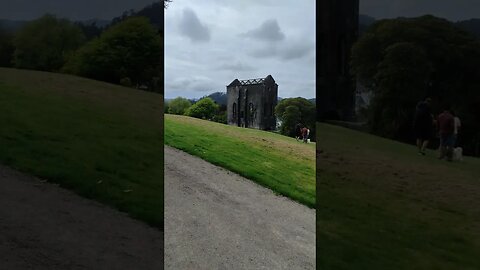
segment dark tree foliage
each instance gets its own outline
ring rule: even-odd
[[[480,19],[469,19],[471,20],[466,20],[457,22],[456,25],[465,30],[472,33],[473,34],[478,38],[480,38]]]
[[[1,24],[0,27],[0,67],[11,67],[12,65],[14,49],[13,40],[13,34],[2,28]]]
[[[309,138],[313,141],[315,141],[315,129],[316,111],[316,107],[314,103],[304,98],[298,97],[296,98],[290,98],[282,99],[275,108],[275,114],[282,123],[280,130],[281,134],[288,136],[295,136],[295,126],[300,123],[301,124],[308,127],[311,131]]]
[[[113,19],[110,25],[111,26],[115,25],[126,20],[131,17],[144,17],[148,18],[151,24],[155,26],[156,29],[160,31],[163,27],[164,23],[163,20],[163,16],[160,15],[164,12],[164,5],[160,2],[156,2],[150,5],[149,5],[138,11],[130,10],[125,12],[120,16]]]
[[[476,146],[480,140],[480,115],[478,111],[480,104],[480,67],[480,42],[471,34],[457,27],[449,21],[431,16],[424,16],[417,18],[405,18],[382,20],[375,23],[362,35],[352,50],[352,69],[359,82],[373,91],[373,99],[368,112],[368,120],[373,132],[380,135],[398,140],[411,142],[413,138],[412,124],[416,104],[427,96],[433,98],[433,110],[437,115],[444,104],[449,103],[457,112],[463,123],[461,141],[466,153],[473,154]]]
[[[48,71],[58,71],[70,57],[74,51],[82,45],[85,41],[85,37],[80,28],[69,21],[65,19],[60,19],[48,14],[38,19],[30,22],[24,25],[16,34],[14,40],[15,51],[13,60],[15,67],[19,68]]]
[[[97,26],[95,22],[93,22],[89,24],[81,22],[76,22],[75,24],[81,29],[85,36],[87,40],[88,41],[92,40],[92,39],[100,36],[103,30],[102,28]]]
[[[122,81],[124,82],[128,79],[132,85],[148,85],[151,91],[154,85],[161,86],[157,79],[160,75],[160,70],[163,63],[161,57],[162,52],[161,41],[155,29],[146,18],[138,17],[133,17],[110,28],[104,31],[99,38],[94,39],[76,52],[74,56],[65,66],[63,71],[69,73],[118,84]]]

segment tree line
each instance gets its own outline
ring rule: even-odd
[[[462,120],[462,128],[460,136],[461,145],[467,154],[480,154],[480,40],[470,33],[460,28],[450,21],[432,16],[423,16],[416,18],[403,18],[379,20],[369,27],[352,48],[352,59],[351,63],[353,74],[358,81],[372,91],[373,97],[366,113],[370,128],[373,133],[386,137],[407,142],[413,142],[413,122],[416,104],[427,97],[433,98],[433,111],[437,114],[441,112],[441,108],[449,105]]]
[[[127,86],[142,86],[149,90],[159,92],[164,88],[159,86],[158,79],[161,75],[163,43],[159,32],[146,17],[134,16],[125,19],[104,29],[72,22],[46,13],[43,17],[27,23],[15,33],[11,33],[4,29],[0,29],[0,66],[52,72],[61,72]]]

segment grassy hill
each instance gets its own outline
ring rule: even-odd
[[[319,144],[317,175],[317,251],[317,264],[320,269],[480,269],[480,185],[480,159],[466,158],[464,162],[449,163],[437,159],[437,152],[430,151],[426,157],[417,155],[415,147],[339,127],[323,124],[318,124]]]
[[[163,227],[163,119],[162,96],[156,94],[71,76],[51,73],[0,68],[0,162],[14,168],[59,184],[84,196],[115,207],[155,226]]]
[[[184,116],[170,115],[165,115],[165,144],[182,150],[237,173],[277,192],[300,202],[310,207],[315,207],[315,144],[304,144],[291,138],[273,133],[250,129],[240,128]]]

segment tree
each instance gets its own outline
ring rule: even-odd
[[[402,139],[397,134],[404,134],[410,132],[412,125],[411,123],[414,116],[414,108],[419,100],[424,98],[424,94],[428,88],[428,79],[432,71],[431,65],[423,48],[413,43],[406,42],[402,43],[398,42],[385,49],[383,61],[379,64],[378,71],[374,78],[378,86],[373,104],[374,109],[371,116],[372,122],[372,130],[381,135],[396,139]]]
[[[13,41],[13,35],[7,31],[5,30],[0,26],[0,67],[10,67],[12,66],[12,62],[14,50]]]
[[[76,25],[81,29],[85,36],[87,41],[93,40],[92,39],[100,36],[102,32],[102,28],[97,26],[96,23],[97,22],[92,22],[89,24],[82,22],[76,22],[75,25]]]
[[[275,109],[275,114],[279,119],[282,123],[280,129],[281,134],[288,136],[295,136],[295,126],[300,123],[306,126],[311,130],[310,137],[313,140],[315,140],[315,130],[316,108],[315,104],[304,98],[299,97],[293,98],[282,99],[278,104]]]
[[[423,16],[416,18],[402,18],[377,21],[362,35],[353,47],[351,63],[353,72],[359,83],[372,90],[373,98],[368,109],[368,122],[373,132],[379,135],[403,141],[413,141],[412,123],[416,104],[427,96],[433,98],[433,111],[438,113],[443,103],[450,103],[463,120],[463,146],[466,153],[472,153],[472,149],[480,140],[477,130],[480,130],[480,116],[477,111],[480,96],[479,92],[480,86],[478,79],[480,72],[478,65],[480,61],[480,41],[471,34],[459,28],[453,23],[446,20],[432,16]]]
[[[295,136],[295,126],[300,123],[302,122],[302,115],[300,109],[296,106],[293,105],[286,107],[285,110],[282,115],[282,124],[280,128],[281,133],[285,135],[291,136]]]
[[[197,118],[209,120],[212,120],[218,111],[219,107],[212,99],[207,97],[200,100],[194,104],[189,108],[186,110],[185,115]]]
[[[59,19],[52,15],[47,15],[28,23],[19,30],[14,39],[14,44],[15,50],[13,59],[15,67],[19,68],[48,71],[58,71],[70,57],[72,53],[84,43],[85,37],[80,28],[69,21],[65,19]]]
[[[132,17],[104,31],[100,37],[93,40],[78,50],[75,54],[65,66],[62,71],[69,73],[118,84],[122,78],[129,77],[133,85],[144,84],[151,84],[153,78],[159,76],[161,65],[163,64],[161,58],[162,50],[160,37],[154,27],[149,23],[148,19],[141,17]]]
[[[169,113],[171,114],[184,115],[188,108],[190,108],[192,105],[190,101],[188,99],[180,97],[177,97],[169,102],[168,107],[169,107],[168,112]]]

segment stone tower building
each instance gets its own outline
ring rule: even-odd
[[[274,109],[277,104],[278,94],[278,86],[272,76],[268,75],[266,78],[243,80],[236,79],[227,86],[227,120],[229,125],[234,125],[239,127],[252,128],[264,130],[274,130],[276,127],[276,118],[274,114]]]
[[[350,72],[349,65],[351,54],[351,49],[358,36],[359,28],[359,0],[321,0],[317,2],[317,21],[318,25],[317,30],[317,64],[317,119],[321,121],[326,120],[341,120],[348,121],[353,120],[354,116],[355,102],[355,81]]]

